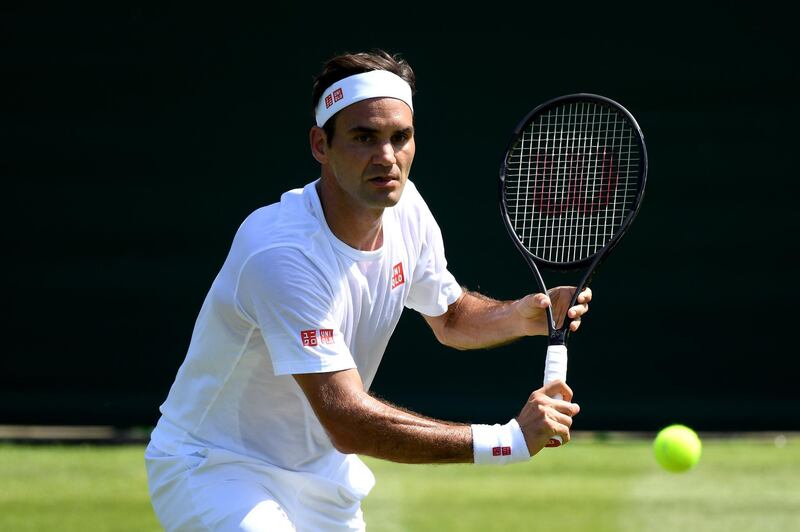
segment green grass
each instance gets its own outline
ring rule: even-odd
[[[411,531],[637,531],[735,531],[800,530],[800,438],[789,438],[785,445],[777,448],[770,439],[705,439],[702,460],[695,470],[685,474],[670,474],[660,470],[653,460],[648,440],[616,440],[602,442],[580,439],[559,450],[546,450],[529,463],[498,468],[466,466],[407,466],[367,459],[377,478],[377,486],[363,504],[369,532]],[[140,531],[160,530],[148,502],[141,446],[105,447],[80,446],[74,447],[0,445],[0,531]]]
[[[409,530],[508,531],[516,530],[579,531],[737,531],[800,530],[800,439],[791,439],[781,449],[768,440],[705,440],[701,463],[693,470],[684,474],[670,474],[660,469],[653,460],[649,441],[634,440],[605,442],[574,441],[560,450],[545,450],[527,464],[497,468],[478,468],[471,466],[434,466],[402,467],[370,459],[369,464],[379,481],[363,506],[372,532]]]
[[[161,530],[150,506],[147,489],[142,446],[103,447],[91,446],[21,446],[1,445],[0,450],[0,531],[18,532],[39,531],[87,532],[92,531],[154,531]]]

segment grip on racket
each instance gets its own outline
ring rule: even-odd
[[[567,366],[567,347],[564,345],[549,345],[545,362],[544,381],[545,385],[555,380],[561,380],[566,382]],[[560,436],[554,436],[547,445],[547,447],[557,447],[562,444],[562,440]],[[562,394],[556,394],[552,397],[559,400],[563,399]]]

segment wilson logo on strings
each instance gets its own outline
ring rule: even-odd
[[[567,153],[553,154],[542,151],[536,154],[532,167],[532,175],[528,184],[533,195],[534,211],[547,216],[559,216],[571,211],[586,215],[592,215],[614,201],[619,179],[618,160],[602,146],[596,153],[587,153],[575,150]]]

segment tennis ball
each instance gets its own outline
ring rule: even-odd
[[[700,458],[702,446],[701,441],[696,433],[687,426],[675,424],[662,429],[657,435],[652,446],[656,460],[665,470],[672,472],[684,472],[694,467]]]

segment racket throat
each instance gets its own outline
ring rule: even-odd
[[[559,329],[556,326],[551,306],[546,309],[546,317],[548,324],[548,345],[552,346],[555,345],[566,345],[567,336],[569,328]]]
[[[548,339],[548,345],[552,346],[555,345],[566,345],[567,341],[567,331],[563,330],[554,330],[551,328]]]

